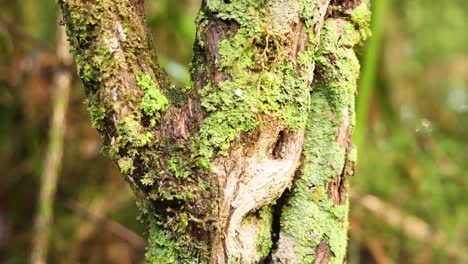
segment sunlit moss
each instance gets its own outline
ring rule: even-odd
[[[178,255],[180,254],[176,249],[176,245],[173,239],[168,239],[164,231],[154,223],[150,223],[148,231],[149,236],[148,240],[149,244],[148,250],[145,255],[145,263],[152,264],[177,264],[180,256]]]
[[[191,171],[189,165],[185,163],[187,163],[191,161],[187,159],[184,163],[184,159],[182,155],[173,155],[169,161],[169,170],[174,173],[175,177],[179,179],[185,179],[191,175]]]
[[[266,257],[271,249],[273,243],[271,239],[272,225],[272,212],[271,207],[265,207],[260,210],[259,215],[257,222],[261,227],[255,235],[255,241],[257,252],[257,256],[262,259]]]
[[[132,174],[135,168],[133,164],[133,160],[131,158],[127,157],[121,157],[117,162],[120,169],[122,173],[126,175],[127,174]]]
[[[207,1],[208,10],[216,13],[218,17],[236,21],[241,25],[234,37],[222,40],[219,46],[220,61],[218,63],[219,70],[229,74],[230,79],[215,85],[209,84],[201,91],[202,99],[202,105],[209,114],[203,122],[199,137],[199,154],[209,160],[216,153],[227,155],[232,141],[242,132],[249,133],[262,124],[261,116],[265,114],[283,120],[284,124],[294,130],[305,127],[307,111],[309,107],[310,73],[306,68],[313,63],[314,46],[312,44],[313,38],[309,38],[310,44],[298,54],[297,62],[291,59],[290,39],[284,35],[284,27],[290,27],[291,22],[299,22],[299,18],[313,13],[307,8],[308,1],[297,2],[295,8],[291,8],[291,13],[285,13],[283,18],[273,17],[271,13],[282,7],[282,1],[274,1],[266,6],[260,1],[234,1],[229,4],[225,4],[221,1]],[[275,26],[270,25],[272,20],[276,21]],[[307,21],[313,17],[302,17]],[[312,32],[312,28],[308,28],[306,32]]]
[[[281,236],[290,237],[295,243],[296,252],[299,263],[312,263],[315,257],[315,248],[322,240],[326,241],[332,252],[330,263],[342,264],[345,257],[346,251],[348,224],[348,200],[339,205],[333,203],[326,190],[326,184],[341,174],[345,161],[346,151],[336,140],[340,125],[343,123],[343,108],[350,113],[350,126],[354,127],[354,100],[359,72],[359,63],[352,48],[359,40],[359,34],[352,24],[346,21],[338,19],[327,19],[322,30],[321,42],[315,60],[317,71],[321,74],[314,82],[315,88],[311,95],[310,102],[311,106],[306,131],[306,137],[303,152],[303,165],[302,176],[296,183],[293,195],[287,207],[283,208]]]
[[[137,81],[137,85],[143,90],[144,94],[143,98],[141,103],[143,112],[148,116],[153,117],[151,125],[154,126],[158,118],[159,120],[159,112],[167,110],[168,106],[169,106],[169,102],[165,95],[161,93],[161,92],[157,87],[150,75],[144,75]]]
[[[369,8],[368,4],[364,1],[348,14],[352,15],[351,16],[351,20],[356,26],[361,36],[362,40],[366,40],[367,38],[371,36],[370,24],[371,18],[371,12]]]

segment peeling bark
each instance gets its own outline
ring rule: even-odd
[[[197,34],[191,71],[192,85],[189,89],[171,86],[158,64],[146,28],[143,13],[143,0],[102,1],[68,0],[60,2],[80,74],[88,94],[88,104],[93,124],[103,135],[105,151],[116,163],[139,198],[142,217],[148,225],[150,246],[147,255],[148,263],[321,263],[343,263],[346,244],[347,218],[347,179],[353,169],[351,134],[354,124],[354,96],[359,67],[352,48],[363,37],[369,9],[359,1],[299,0],[239,1],[204,0],[197,21]]]

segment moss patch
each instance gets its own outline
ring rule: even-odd
[[[367,38],[371,36],[370,26],[371,16],[371,12],[368,6],[368,4],[363,2],[354,9],[347,13],[351,16],[351,21],[354,23],[360,34],[362,40],[366,40]]]
[[[137,85],[143,90],[144,94],[141,104],[142,108],[144,114],[152,118],[150,122],[152,127],[156,125],[156,121],[160,118],[160,113],[168,109],[169,105],[169,102],[165,95],[157,88],[157,86],[153,80],[150,75],[144,75],[138,79]]]
[[[195,243],[189,239],[189,229],[197,225],[187,220],[210,212],[208,195],[209,183],[202,184],[201,174],[192,160],[182,158],[189,157],[192,150],[188,142],[185,151],[175,150],[175,140],[159,132],[160,120],[173,102],[166,97],[176,88],[171,88],[164,73],[158,66],[152,48],[143,14],[143,1],[118,1],[104,0],[92,2],[88,1],[68,0],[60,2],[66,22],[67,31],[80,75],[86,89],[88,107],[93,125],[101,132],[104,142],[103,150],[115,161],[135,192],[150,205],[157,204],[151,210],[158,213],[150,214],[152,218],[157,218],[149,228],[151,249],[148,253],[149,261],[155,263],[179,263],[184,254],[173,254],[175,249],[179,247],[176,238],[181,238],[192,242],[188,247],[194,248]],[[180,159],[168,160],[175,151],[181,155]],[[173,217],[175,211],[179,212],[186,217]],[[188,176],[194,179],[187,180]]]
[[[207,9],[223,20],[235,21],[241,25],[233,37],[222,40],[219,45],[219,53],[220,59],[217,63],[218,70],[228,75],[229,79],[220,83],[213,84],[209,83],[201,90],[202,104],[209,116],[203,121],[199,136],[198,143],[201,156],[208,160],[216,153],[227,155],[232,141],[242,132],[249,134],[257,127],[262,125],[262,115],[268,115],[283,120],[284,124],[294,130],[305,127],[309,107],[310,77],[309,66],[313,64],[314,44],[311,12],[308,5],[310,1],[297,1],[283,17],[272,16],[285,6],[282,1],[274,1],[266,5],[261,1],[232,1],[228,4],[215,0],[207,0]],[[300,37],[294,33],[289,32],[292,24],[301,22],[307,25],[305,29],[307,35],[304,41],[308,43],[295,57],[292,39]],[[285,28],[290,29],[285,34]]]
[[[164,231],[159,228],[156,224],[151,223],[148,230],[149,236],[148,241],[149,245],[148,250],[145,255],[145,263],[152,264],[174,264],[179,263],[178,261],[180,257],[180,252],[176,249],[176,245],[173,239],[169,239],[166,235]]]
[[[265,207],[259,210],[259,218],[258,222],[261,227],[259,231],[255,234],[255,242],[257,251],[257,255],[261,258],[265,258],[268,254],[273,244],[271,239],[272,223],[272,211],[271,207]]]
[[[316,78],[314,82],[314,90],[311,95],[310,101],[311,107],[309,115],[303,154],[303,168],[301,178],[297,180],[293,195],[287,206],[283,208],[281,236],[285,236],[294,240],[296,245],[296,254],[301,263],[312,263],[315,257],[315,248],[324,238],[333,253],[329,263],[342,264],[344,259],[346,251],[348,224],[348,201],[341,205],[337,205],[328,197],[326,185],[342,173],[346,155],[346,150],[338,143],[336,139],[343,121],[343,108],[350,114],[350,126],[354,127],[354,96],[356,92],[357,78],[359,74],[359,63],[352,48],[360,39],[359,34],[354,25],[346,21],[338,19],[328,19],[325,23],[322,32],[321,41],[315,62],[316,66]]]
[[[191,175],[190,164],[190,160],[186,161],[182,155],[173,155],[169,161],[169,167],[170,171],[174,173],[175,177],[179,179],[185,179]]]

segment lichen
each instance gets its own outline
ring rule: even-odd
[[[261,227],[255,235],[255,241],[257,252],[257,256],[261,258],[265,258],[268,254],[273,244],[271,237],[272,214],[271,206],[262,208],[259,212],[258,223]]]
[[[287,1],[283,0],[273,0],[268,3],[272,18],[272,28],[276,31],[284,33],[290,31],[290,25],[294,23],[299,23],[299,14],[301,10],[301,0],[291,0]]]
[[[284,26],[290,28],[291,23],[299,23],[299,16],[305,21],[312,20],[312,17],[303,17],[308,10],[304,3],[296,3],[289,14],[282,18],[273,18],[271,13],[283,6],[281,1],[270,3],[268,7],[262,6],[261,1],[232,1],[229,5],[216,0],[207,0],[208,10],[215,13],[217,17],[227,20],[233,20],[239,23],[240,27],[233,37],[222,40],[219,46],[220,59],[217,63],[218,70],[229,75],[228,80],[215,84],[208,83],[200,92],[202,99],[202,105],[208,114],[202,125],[200,130],[198,143],[200,155],[209,161],[215,154],[227,155],[232,141],[242,132],[249,134],[257,127],[262,125],[262,115],[268,115],[281,120],[293,131],[305,127],[307,111],[309,107],[309,74],[308,67],[312,64],[314,51],[313,39],[308,40],[309,44],[297,54],[297,59],[292,59],[291,48],[291,39],[298,36],[284,32]],[[305,28],[306,32],[312,32],[312,28]],[[275,19],[275,26],[270,22]]]
[[[329,263],[342,264],[344,259],[346,251],[348,224],[348,200],[340,205],[334,203],[327,193],[327,184],[342,173],[346,155],[346,151],[336,140],[339,128],[343,121],[342,111],[346,108],[350,115],[350,127],[354,126],[354,97],[356,90],[356,83],[359,72],[359,64],[352,48],[359,40],[359,34],[351,23],[339,19],[327,19],[322,30],[321,43],[317,52],[316,62],[316,79],[314,83],[315,88],[311,95],[310,102],[311,106],[306,129],[306,136],[303,151],[303,166],[301,178],[297,180],[292,196],[287,206],[283,208],[281,221],[282,225],[281,235],[294,240],[296,245],[295,250],[300,263],[312,263],[315,257],[315,248],[324,238],[331,249],[332,255]]]

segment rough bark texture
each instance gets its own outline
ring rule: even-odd
[[[194,51],[191,87],[181,88],[171,86],[157,63],[147,33],[141,0],[110,1],[62,0],[61,5],[80,75],[86,87],[89,109],[93,125],[103,134],[105,151],[117,164],[139,198],[142,217],[148,226],[150,246],[146,256],[149,263],[330,263],[344,263],[348,214],[347,179],[353,170],[355,152],[352,147],[351,136],[354,123],[354,98],[359,66],[352,47],[367,35],[368,6],[360,1],[298,0],[204,0],[197,21],[197,35]]]

